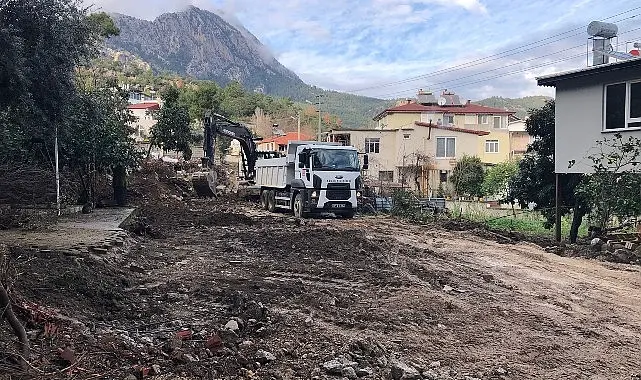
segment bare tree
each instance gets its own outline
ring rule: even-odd
[[[410,177],[413,181],[418,194],[422,192],[421,179],[425,178],[429,182],[429,172],[433,166],[433,162],[432,157],[427,154],[418,151],[404,157],[404,159],[411,159],[412,164],[401,167],[399,171],[402,183],[405,184]]]

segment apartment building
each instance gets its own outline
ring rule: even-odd
[[[458,159],[466,155],[480,157],[484,163],[491,165],[506,161],[510,158],[510,133],[508,127],[509,116],[514,112],[473,104],[469,101],[462,103],[458,95],[445,90],[438,98],[430,92],[420,91],[416,100],[409,100],[402,104],[385,110],[374,117],[378,125],[373,129],[357,129],[330,131],[329,141],[352,145],[369,154],[370,166],[366,174],[371,181],[414,188],[425,195],[435,195],[439,187],[445,186]]]

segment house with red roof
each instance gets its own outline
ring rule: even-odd
[[[301,133],[300,135],[296,132],[290,132],[283,135],[275,136],[268,138],[264,139],[257,143],[257,147],[259,151],[275,151],[284,152],[287,148],[287,144],[291,141],[304,140],[302,141],[311,140],[311,137]]]
[[[357,147],[361,151],[369,154],[369,178],[379,182],[392,185],[410,187],[421,191],[425,195],[434,197],[442,186],[448,186],[448,180],[457,160],[466,155],[480,157],[485,164],[492,165],[511,159],[510,134],[508,127],[509,118],[515,112],[474,104],[470,101],[462,102],[456,93],[445,90],[438,97],[430,92],[420,90],[416,98],[382,111],[373,118],[377,125],[371,129],[344,129],[330,132],[328,140]]]
[[[151,129],[157,122],[154,116],[154,111],[160,110],[160,104],[157,102],[141,102],[143,103],[130,104],[127,108],[132,113],[136,120],[131,123],[134,130],[134,139],[139,143],[149,142],[148,141],[150,135]]]

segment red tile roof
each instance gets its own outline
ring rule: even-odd
[[[155,110],[159,110],[161,106],[157,103],[153,102],[142,102],[144,103],[132,104],[127,107],[129,109],[142,109]]]
[[[442,125],[438,125],[422,122],[416,121],[414,125],[420,126],[445,130],[464,133],[474,134],[478,136],[483,136],[488,135],[491,133],[487,131],[482,131],[463,128],[455,127],[450,127]]]
[[[445,107],[434,105],[427,106],[416,103],[409,103],[387,109],[374,117],[374,120],[378,120],[384,117],[388,114],[395,113],[409,113],[432,112],[438,113],[459,114],[514,114],[514,111],[507,111],[503,109],[493,108],[475,104],[464,104],[461,106],[445,106]]]
[[[260,144],[265,143],[273,142],[279,145],[287,145],[290,141],[294,141],[299,140],[297,132],[290,132],[282,136],[277,136],[264,139],[259,142]],[[311,138],[301,132],[300,140],[308,140]]]

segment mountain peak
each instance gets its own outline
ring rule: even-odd
[[[294,73],[280,64],[257,38],[241,26],[234,25],[215,13],[194,6],[190,6],[180,12],[163,14],[153,21],[145,21],[130,17],[116,17],[115,22],[121,31],[120,35],[107,40],[108,47],[116,50],[130,52],[148,62],[158,71],[168,71],[201,79],[211,79],[223,85],[231,81],[239,81],[247,88],[275,93],[283,86],[299,86],[304,84]]]

